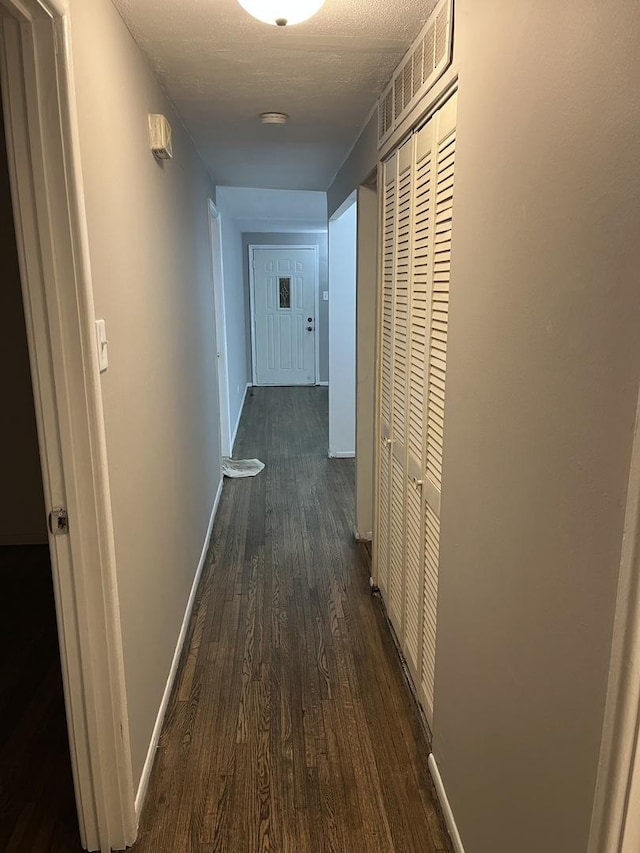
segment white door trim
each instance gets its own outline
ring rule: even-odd
[[[230,458],[232,454],[232,436],[230,412],[228,372],[228,357],[224,287],[224,273],[222,249],[221,214],[213,202],[209,200],[208,205],[209,227],[213,274],[216,345],[218,354],[217,361],[218,388],[220,416],[221,456]]]
[[[0,0],[1,74],[9,165],[46,504],[66,506],[69,513],[69,535],[50,538],[69,738],[82,844],[92,850],[121,849],[135,841],[136,827],[112,520],[100,380],[95,339],[94,313],[70,39],[70,20],[64,0]]]
[[[249,244],[248,248],[249,256],[250,308],[250,322],[252,365],[252,384],[257,387],[257,360],[255,326],[255,281],[254,250],[289,250],[310,249],[314,251],[315,282],[314,302],[315,306],[315,348],[314,352],[315,364],[314,368],[315,384],[319,385],[319,330],[318,326],[319,316],[319,250],[316,244],[295,245]]]
[[[632,847],[632,838],[640,838],[640,801],[631,802],[637,796],[640,779],[640,752],[637,747],[640,722],[640,397],[638,402],[628,487],[608,688],[602,741],[588,853],[637,853],[637,841]]]

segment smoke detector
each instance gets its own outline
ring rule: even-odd
[[[262,124],[278,124],[283,125],[287,123],[289,118],[286,113],[276,112],[265,112],[260,115],[260,119]]]

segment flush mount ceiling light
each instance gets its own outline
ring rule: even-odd
[[[265,23],[283,27],[300,23],[308,19],[318,11],[323,4],[325,0],[238,0],[241,6],[250,14],[257,19]]]

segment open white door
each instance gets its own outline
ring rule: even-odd
[[[49,540],[53,574],[69,739],[82,845],[90,850],[124,849],[135,841],[136,827],[112,523],[99,370],[70,47],[70,21],[63,0],[2,0],[0,7],[0,68],[10,176],[46,505],[66,509],[68,522],[55,523]]]

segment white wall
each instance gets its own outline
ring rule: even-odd
[[[356,534],[358,538],[371,539],[373,528],[374,506],[374,431],[376,320],[377,273],[378,263],[378,196],[376,190],[361,185],[357,192],[357,269],[356,302],[356,373]]]
[[[295,232],[324,230],[326,226],[326,193],[315,191],[281,190],[241,187],[225,187],[220,189],[224,196],[227,213],[236,221],[243,232]]]
[[[227,359],[231,436],[233,440],[239,421],[246,392],[247,384],[251,382],[250,341],[249,335],[250,323],[250,310],[249,293],[245,286],[243,270],[243,254],[242,234],[239,225],[233,217],[233,206],[230,200],[233,196],[228,188],[220,187],[217,192],[217,202],[220,213],[221,227],[225,306],[225,319],[227,338]]]
[[[356,250],[357,206],[354,199],[348,208],[337,218],[329,221],[329,456],[355,456],[356,380]]]
[[[586,853],[603,722],[631,447],[640,374],[639,287],[640,135],[640,15],[637,1],[554,3],[537,0],[457,0],[455,33],[459,41],[460,75],[442,500],[441,553],[433,746],[467,853]]]
[[[70,0],[73,56],[78,101],[80,145],[85,187],[91,262],[97,316],[106,319],[110,365],[101,378],[105,417],[134,780],[139,780],[163,694],[221,476],[219,450],[212,270],[208,221],[208,200],[216,191],[180,121],[110,0]],[[159,164],[149,150],[148,112],[167,114],[173,128],[175,160]]]

